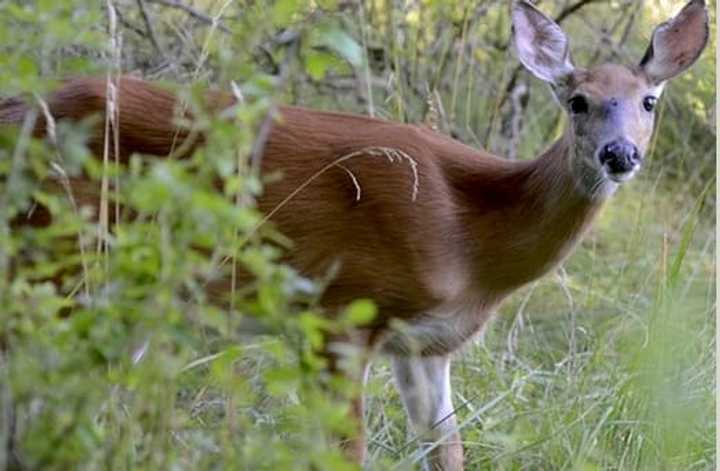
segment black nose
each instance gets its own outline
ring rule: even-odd
[[[625,173],[630,171],[641,162],[641,157],[636,146],[630,142],[624,139],[619,139],[604,146],[599,155],[600,164],[606,166],[611,173]]]

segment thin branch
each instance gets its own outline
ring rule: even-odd
[[[559,13],[555,18],[556,23],[560,23],[569,16],[582,8],[587,5],[591,3],[597,2],[603,0],[581,0],[569,6]]]
[[[274,102],[270,107],[261,125],[250,155],[250,161],[251,169],[257,174],[259,174],[263,152],[276,118],[277,111],[277,107]],[[298,53],[300,37],[294,35],[292,39],[287,45],[286,54],[285,58],[279,67],[279,75],[276,84],[276,90],[281,89],[285,84],[289,75],[290,63]]]
[[[156,35],[151,21],[150,20],[146,5],[145,0],[137,0],[138,7],[140,11],[141,16],[145,24],[148,36],[153,45],[158,53],[163,54],[162,48],[161,48]]]
[[[216,26],[219,30],[225,33],[230,34],[232,30],[221,24],[215,19],[208,15],[200,11],[177,0],[147,0],[149,2],[173,8],[181,10],[188,14],[190,16],[203,23]]]
[[[120,24],[124,27],[132,31],[142,38],[148,38],[147,33],[127,20],[118,8],[116,11],[117,18]]]

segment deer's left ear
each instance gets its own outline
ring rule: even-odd
[[[707,44],[709,35],[708,16],[704,0],[691,0],[676,16],[658,26],[653,33],[651,42],[640,64],[642,68],[653,83],[659,84],[685,71],[696,61]]]

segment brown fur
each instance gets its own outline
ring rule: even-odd
[[[279,120],[274,126],[262,157],[263,172],[281,172],[282,180],[268,185],[258,205],[266,213],[326,165],[354,152],[359,154],[324,172],[274,214],[270,221],[296,244],[288,261],[307,276],[324,276],[335,262],[341,269],[325,294],[325,305],[336,309],[363,295],[374,299],[384,315],[409,319],[472,287],[494,300],[546,272],[566,254],[598,207],[594,202],[572,194],[572,182],[562,178],[566,146],[561,140],[538,160],[510,162],[471,148],[424,128],[353,115],[282,106]],[[124,161],[133,152],[165,156],[179,146],[188,133],[173,123],[178,108],[173,94],[155,85],[132,78],[122,78],[119,97],[120,153]],[[103,79],[82,79],[68,82],[47,101],[55,120],[76,120],[105,113],[105,83]],[[0,104],[0,123],[20,122],[26,110],[16,99]],[[403,151],[417,166],[417,198],[413,200],[415,180],[411,162],[400,158],[391,163],[386,155],[375,150],[380,147]],[[451,270],[467,275],[469,285],[447,286],[437,280]],[[89,143],[91,150],[101,155],[104,136],[102,125],[97,125]],[[97,194],[83,180],[74,180],[73,193]],[[44,134],[42,119],[36,133]],[[361,186],[359,196],[353,178]],[[229,104],[232,99],[217,100]]]

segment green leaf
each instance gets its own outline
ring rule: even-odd
[[[334,56],[328,53],[314,50],[311,50],[307,52],[305,60],[305,67],[307,71],[313,79],[318,80],[322,79],[335,61],[336,60]]]
[[[377,316],[377,309],[375,305],[371,300],[365,299],[359,299],[350,304],[346,310],[344,319],[354,326],[361,326],[369,323]]]
[[[273,11],[273,21],[276,26],[286,25],[291,22],[293,18],[299,11],[303,3],[299,0],[279,0],[274,4]]]
[[[263,375],[267,385],[268,391],[275,396],[282,396],[295,389],[296,389],[300,381],[300,371],[291,367],[276,367],[267,370]]]
[[[338,29],[331,29],[324,32],[321,37],[324,45],[333,50],[354,66],[360,66],[363,62],[363,51],[360,45],[349,35],[343,31]]]

